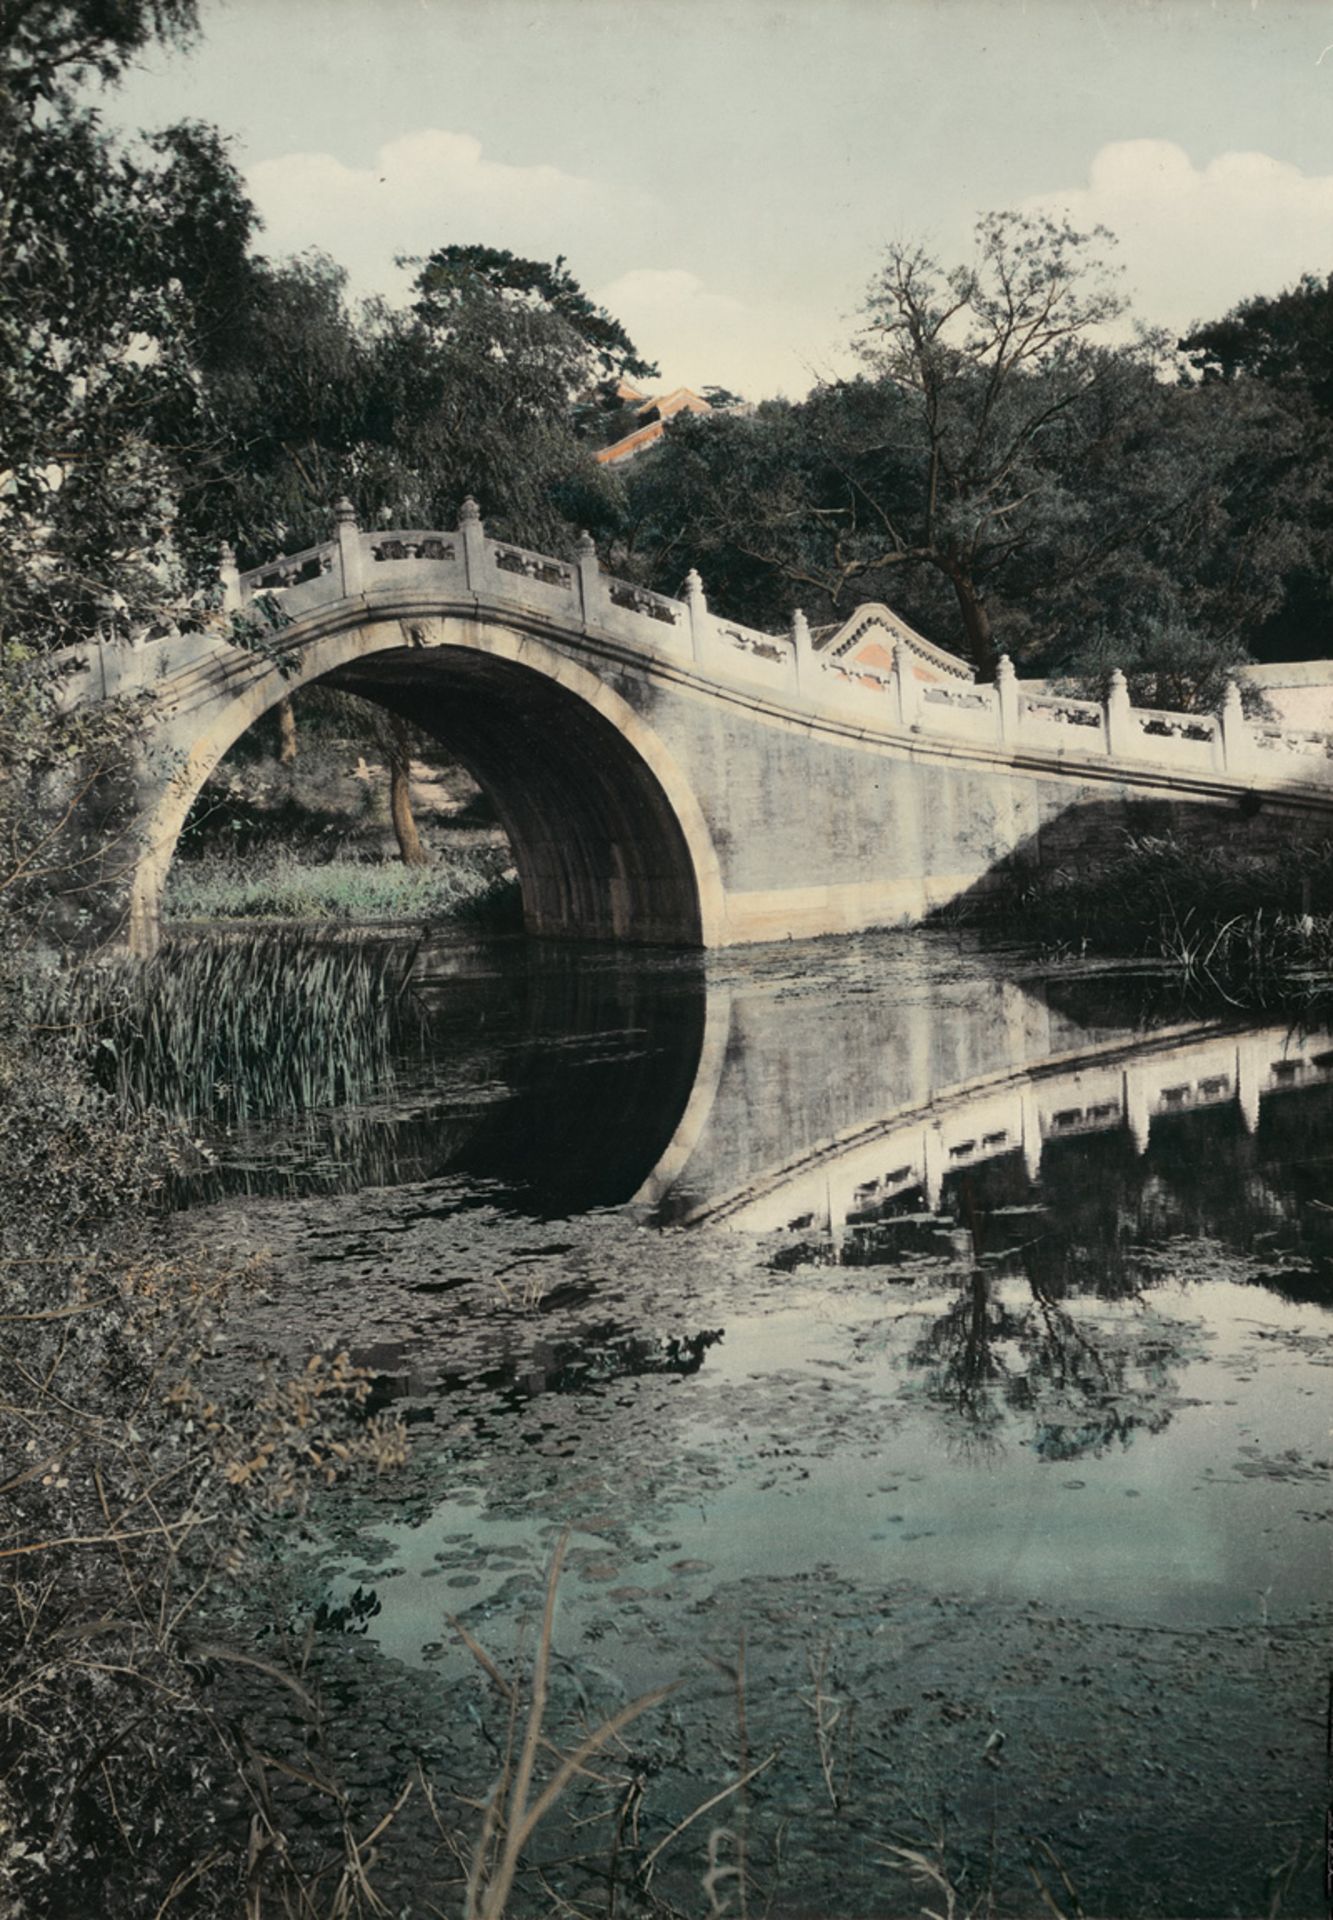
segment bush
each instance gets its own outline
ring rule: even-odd
[[[254,1583],[280,1554],[285,1519],[313,1489],[360,1465],[389,1466],[405,1457],[399,1426],[359,1416],[369,1382],[341,1356],[317,1356],[296,1379],[261,1379],[226,1403],[206,1388],[205,1360],[215,1322],[244,1276],[184,1265],[55,1256],[9,1265],[0,1325],[0,1396],[9,1433],[0,1537],[0,1914],[149,1916],[166,1910],[223,1915],[260,1910],[259,1879],[282,1881],[296,1870],[250,1781],[248,1740],[237,1714],[214,1703],[206,1682],[233,1662],[262,1677],[257,1690],[303,1692],[296,1676],[253,1652],[254,1626],[236,1627],[237,1574]]]
[[[1333,985],[1333,843],[1253,857],[1185,845],[1168,837],[1127,839],[1124,853],[1094,874],[1057,871],[1021,881],[1000,901],[1000,916],[1009,930],[1022,937],[1039,939],[1062,951],[1094,952],[1159,961],[1236,1004],[1267,1005],[1325,995]]]

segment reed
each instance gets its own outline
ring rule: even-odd
[[[47,982],[39,991],[35,1025],[59,1034],[89,1062],[96,1079],[126,1117],[155,1110],[183,1123],[233,1126],[271,1115],[300,1113],[357,1103],[393,1085],[395,1057],[409,1041],[418,1019],[397,953],[346,949],[290,934],[239,942],[207,942],[188,948],[170,947],[150,961],[119,960],[80,967]]]

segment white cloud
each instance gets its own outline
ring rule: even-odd
[[[1181,331],[1193,321],[1214,319],[1248,295],[1279,292],[1308,270],[1323,275],[1333,268],[1333,176],[1313,176],[1261,152],[1228,151],[1197,168],[1181,147],[1167,140],[1143,139],[1109,144],[1096,153],[1085,188],[1031,197],[1023,210],[1057,215],[1065,211],[1079,228],[1101,223],[1118,235],[1127,288],[1139,317]]]
[[[808,347],[809,317],[803,311],[777,306],[754,307],[730,295],[710,290],[697,274],[679,267],[636,267],[597,289],[594,298],[623,323],[642,355],[662,368],[658,387],[722,385],[755,400],[781,390],[796,396],[810,387],[812,351],[823,351],[822,328],[812,332],[821,345],[813,350]]]
[[[396,254],[423,254],[445,244],[477,242],[547,259],[564,252],[577,274],[579,245],[630,215],[617,196],[591,181],[549,165],[516,166],[488,158],[473,135],[426,128],[383,145],[370,168],[349,167],[328,152],[298,152],[258,163],[249,171],[248,186],[266,224],[261,246],[275,256],[319,246],[348,268],[359,291],[399,292],[404,280],[391,265]]]
[[[661,366],[661,386],[719,384],[756,399],[780,390],[800,395],[812,384],[814,363],[828,358],[829,315],[773,297],[759,307],[711,288],[694,272],[680,266],[642,265],[615,273],[616,262],[641,254],[645,234],[661,234],[662,209],[629,192],[543,164],[521,166],[490,158],[473,135],[425,128],[383,145],[371,167],[351,167],[329,152],[296,152],[258,163],[248,173],[248,187],[266,223],[260,246],[275,257],[319,246],[349,270],[354,291],[401,297],[411,276],[392,267],[395,255],[421,255],[448,243],[480,242],[544,260],[563,254],[596,301],[622,322],[643,355]],[[595,285],[598,270],[615,276]]]

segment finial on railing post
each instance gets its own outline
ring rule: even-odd
[[[353,596],[361,591],[363,579],[363,563],[362,540],[353,503],[344,493],[334,502],[333,509],[335,539],[338,547],[342,592],[344,596]]]
[[[996,703],[999,737],[1002,742],[1013,742],[1017,737],[1020,720],[1019,699],[1016,675],[1012,660],[1006,653],[998,657],[995,672]]]
[[[459,510],[458,524],[462,539],[467,585],[473,591],[480,591],[487,579],[485,532],[481,512],[476,500],[470,494],[464,500]]]
[[[602,606],[599,563],[595,543],[587,530],[582,529],[575,543],[575,570],[580,596],[582,614],[585,626],[594,619]]]
[[[1113,757],[1135,757],[1135,742],[1130,697],[1126,678],[1121,668],[1115,667],[1110,674],[1107,697],[1104,703],[1104,717],[1107,751]]]
[[[242,596],[235,552],[230,543],[224,540],[221,544],[219,556],[218,576],[222,587],[224,611],[234,611],[239,609],[242,603]]]
[[[697,663],[703,658],[709,635],[711,619],[701,578],[697,570],[692,567],[685,577],[684,591],[690,619],[692,655]]]
[[[1220,765],[1224,771],[1241,771],[1248,765],[1250,742],[1250,730],[1245,716],[1240,688],[1235,678],[1228,676],[1218,716],[1218,737],[1220,752]]]

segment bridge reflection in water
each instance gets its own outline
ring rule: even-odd
[[[433,1019],[428,1054],[412,1066],[401,1110],[367,1126],[348,1116],[337,1153],[349,1186],[465,1175],[500,1205],[547,1219],[629,1204],[661,1227],[717,1226],[772,1235],[849,1263],[889,1257],[893,1246],[965,1231],[991,1251],[1031,1205],[1050,1203],[1070,1222],[1101,1206],[1107,1257],[1129,1230],[1219,1233],[1236,1245],[1284,1220],[1307,1235],[1326,1225],[1283,1162],[1333,1103],[1333,1029],[1196,1020],[1143,1009],[1144,982],[1007,975],[997,960],[916,933],[835,948],[774,948],[706,969],[694,960],[628,962],[612,953],[491,949],[484,957],[447,947],[419,954],[414,978]]]

